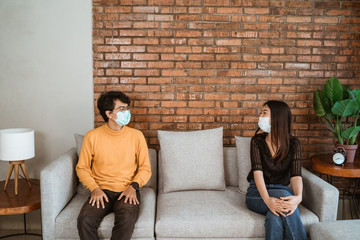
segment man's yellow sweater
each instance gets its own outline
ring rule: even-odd
[[[116,192],[121,192],[127,189],[132,182],[137,182],[140,187],[144,186],[150,178],[151,174],[151,170],[147,144],[142,133],[138,130],[125,126],[119,131],[115,131],[109,128],[107,124],[95,129],[89,131],[84,138],[78,163],[76,167],[76,171],[80,181],[91,191],[98,187]]]

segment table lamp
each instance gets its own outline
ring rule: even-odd
[[[7,178],[5,182],[4,189],[5,191],[8,184],[13,171],[14,171],[15,195],[18,195],[18,184],[19,166],[20,166],[28,182],[29,187],[31,188],[31,184],[25,167],[24,161],[32,158],[35,156],[34,137],[34,130],[26,128],[14,128],[10,129],[4,129],[0,130],[0,160],[9,161],[10,166],[8,171]]]

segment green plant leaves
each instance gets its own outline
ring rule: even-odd
[[[355,126],[357,127],[351,127],[342,132],[342,137],[348,139],[349,139],[356,135],[360,132],[360,126]]]
[[[354,89],[355,95],[355,97],[359,106],[360,106],[360,90],[356,89],[355,91]]]
[[[326,112],[321,99],[323,98],[320,96],[324,94],[319,90],[317,90],[314,92],[313,99],[313,107],[314,111],[317,116],[325,116]]]
[[[322,91],[318,90],[317,89],[314,93],[313,100],[313,107],[314,111],[317,116],[323,116],[327,119],[333,119],[333,115],[331,111],[331,106],[328,98],[326,97]]]
[[[360,131],[360,125],[357,123],[360,115],[360,89],[350,90],[349,86],[342,86],[338,79],[335,77],[331,77],[324,85],[324,90],[315,90],[313,97],[313,107],[314,111],[317,116],[324,117],[324,121],[337,139],[340,144],[354,144]]]
[[[341,117],[345,117],[352,116],[358,111],[359,107],[359,106],[356,100],[352,99],[346,99],[335,103],[332,109],[332,113],[333,113]]]
[[[330,100],[330,104],[333,105],[338,101],[342,100],[343,98],[343,88],[341,84],[336,77],[332,77],[325,83],[324,88],[324,93],[326,97]]]
[[[341,99],[345,99],[349,98],[350,89],[349,86],[343,86],[343,98]]]

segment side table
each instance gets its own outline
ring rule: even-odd
[[[14,179],[11,179],[8,184],[7,190],[3,190],[4,188],[5,181],[0,181],[0,215],[7,215],[24,214],[24,232],[22,233],[13,234],[4,236],[0,236],[0,239],[14,236],[25,235],[32,235],[41,236],[41,234],[32,233],[28,233],[26,227],[26,213],[39,209],[40,209],[41,205],[40,192],[40,181],[36,179],[30,179],[31,183],[31,189],[28,185],[26,180],[19,179],[19,187],[18,196],[15,195],[13,190],[15,186]]]
[[[341,196],[343,200],[343,217],[344,215],[344,210],[345,206],[344,203],[345,195],[350,195],[350,211],[352,219],[354,214],[358,219],[360,215],[358,203],[356,197],[356,190],[358,186],[360,175],[360,157],[357,155],[353,163],[346,163],[342,166],[337,165],[333,163],[332,158],[333,154],[320,154],[312,156],[312,169],[322,174],[326,174],[328,182],[332,185],[332,177],[338,177],[345,178],[349,179],[349,186],[345,189],[338,189],[342,192]],[[350,186],[355,185],[352,187]]]

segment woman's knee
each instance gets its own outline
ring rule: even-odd
[[[287,190],[283,189],[268,189],[269,196],[271,197],[278,198],[282,197],[291,196],[293,195],[293,193]]]
[[[249,187],[246,196],[246,204],[248,208],[250,210],[260,214],[265,215],[268,210],[268,208],[264,202],[262,198],[256,188],[257,187]]]
[[[283,225],[281,216],[276,216],[275,214],[270,211],[268,211],[266,215],[265,222],[265,227],[267,227],[278,228],[283,229]]]

